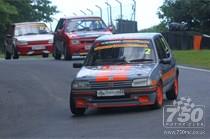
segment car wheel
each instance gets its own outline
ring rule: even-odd
[[[156,93],[157,93],[156,96],[155,105],[154,103],[154,108],[161,108],[163,105],[164,98],[163,93],[163,86],[161,82],[159,82],[158,85]]]
[[[49,54],[45,53],[43,53],[42,56],[44,58],[48,58],[49,56]]]
[[[178,77],[175,78],[177,79],[175,79],[171,89],[166,93],[166,96],[168,100],[173,100],[177,99],[179,90],[179,86]]]
[[[55,60],[60,60],[61,58],[61,54],[57,49],[55,45],[53,51],[53,56]]]
[[[6,60],[10,60],[11,59],[11,55],[6,49],[5,54],[5,58]]]
[[[19,57],[18,53],[16,49],[14,49],[14,52],[13,59],[19,59]]]
[[[67,46],[65,44],[64,49],[64,60],[71,60],[72,58],[72,57]]]
[[[75,101],[71,95],[70,96],[70,109],[73,114],[77,116],[79,116],[84,115],[86,108],[76,108],[76,106]]]

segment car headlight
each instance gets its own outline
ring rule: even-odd
[[[17,39],[16,44],[17,45],[28,45],[28,42],[26,41],[18,41]]]
[[[141,87],[153,85],[151,84],[151,80],[147,78],[143,78],[141,79],[137,79],[133,80],[132,85],[132,87]]]
[[[74,45],[79,45],[80,43],[80,41],[78,40],[73,40],[70,42]]]
[[[75,89],[89,89],[90,87],[90,86],[89,82],[85,81],[74,81],[72,84],[72,88]]]

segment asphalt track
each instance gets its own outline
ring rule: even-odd
[[[205,130],[205,135],[188,135],[184,134],[178,135],[167,135],[163,132],[167,130],[163,126],[163,109],[156,110],[148,108],[129,108],[100,110],[88,110],[85,116],[79,117],[73,117],[69,110],[69,98],[70,84],[78,70],[72,68],[72,63],[78,61],[56,61],[52,59],[34,59],[25,59],[21,60],[15,60],[9,61],[1,60],[0,63],[0,139],[9,138],[84,138],[139,138],[187,138],[210,138],[210,76],[210,72],[201,70],[181,67],[180,72],[180,94],[179,98],[189,96],[196,105],[205,105]],[[172,101],[165,100],[166,105],[172,104]],[[194,129],[198,131],[202,129]]]

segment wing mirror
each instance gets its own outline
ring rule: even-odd
[[[83,64],[81,63],[73,63],[73,68],[82,68]]]
[[[109,25],[111,26],[108,26],[108,31],[113,32],[114,30],[113,26]]]
[[[171,64],[171,58],[163,58],[165,59],[161,59],[160,62],[160,63],[165,64]]]

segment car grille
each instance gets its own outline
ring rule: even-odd
[[[93,44],[94,42],[94,40],[82,40],[81,43],[88,44]]]
[[[132,81],[116,81],[112,82],[91,82],[90,85],[92,89],[98,89],[113,88],[120,88],[131,87],[132,85]]]
[[[96,39],[97,38],[83,38],[85,39],[80,39],[80,42],[83,44],[93,44]]]
[[[48,41],[46,40],[44,41],[29,41],[28,44],[31,45],[37,45],[48,44]]]

